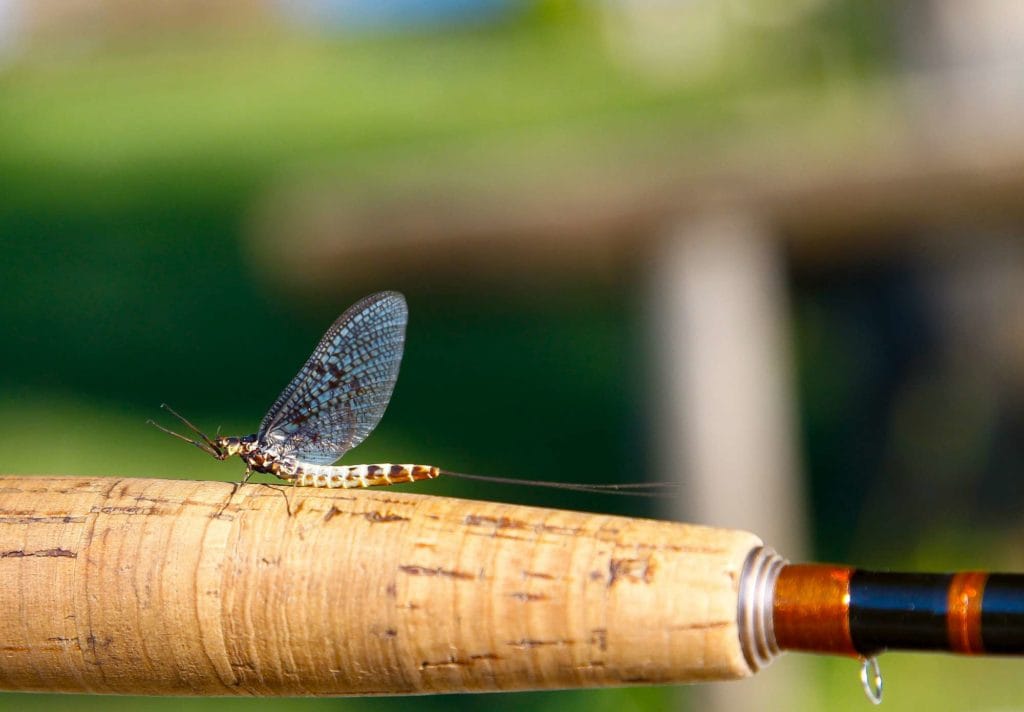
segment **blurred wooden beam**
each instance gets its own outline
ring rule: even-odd
[[[926,239],[918,228],[962,222],[1019,220],[1024,214],[1024,131],[993,132],[955,125],[944,131],[933,122],[928,129],[895,124],[889,133],[834,148],[822,148],[822,139],[795,135],[738,139],[733,146],[694,151],[669,142],[662,151],[617,149],[594,156],[561,157],[557,172],[522,171],[522,163],[544,164],[552,159],[528,151],[472,169],[447,164],[418,169],[419,179],[403,178],[377,184],[373,189],[319,178],[290,185],[267,197],[254,220],[252,254],[257,263],[287,281],[289,290],[327,293],[379,284],[382,275],[393,279],[426,274],[435,279],[490,280],[504,277],[532,282],[564,277],[567,269],[580,278],[615,274],[671,225],[710,212],[759,215],[797,259],[828,260],[868,256],[909,246],[892,240],[902,232],[905,240]]]

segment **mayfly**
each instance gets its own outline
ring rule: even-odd
[[[381,486],[436,478],[441,475],[508,484],[527,484],[590,492],[648,495],[663,485],[651,484],[584,484],[520,480],[452,472],[431,465],[383,463],[379,464],[333,465],[349,450],[361,443],[378,424],[389,402],[396,382],[403,353],[408,312],[404,296],[392,290],[367,296],[346,310],[327,331],[309,358],[266,413],[257,432],[251,435],[210,437],[167,405],[162,405],[197,437],[184,436],[150,420],[150,424],[169,434],[192,444],[220,461],[238,455],[247,467],[242,482],[246,483],[253,473],[267,473],[299,486],[341,488]]]

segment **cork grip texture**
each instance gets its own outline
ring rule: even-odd
[[[738,581],[745,557],[761,541],[752,534],[671,523],[394,492],[310,489],[186,481],[86,478],[0,477],[0,688],[10,690],[86,691],[109,693],[215,695],[299,695],[388,694],[582,687],[738,678],[750,674],[739,646],[736,617]]]

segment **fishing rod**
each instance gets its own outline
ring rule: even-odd
[[[917,573],[869,570],[830,564],[791,564],[769,547],[757,547],[748,554],[740,581],[738,607],[744,653],[753,669],[758,669],[785,650],[855,657],[862,661],[861,680],[867,697],[877,704],[882,700],[882,680],[877,655],[892,650],[941,652],[968,655],[1024,655],[1024,574],[971,571],[955,573]]]
[[[668,684],[749,678],[785,652],[837,655],[860,661],[861,681],[873,702],[882,699],[878,655],[889,650],[937,651],[969,655],[1024,654],[1024,575],[980,572],[949,574],[878,572],[837,565],[789,563],[753,533],[660,521],[374,489],[293,488],[286,485],[101,477],[0,477],[0,643],[4,652],[0,689],[158,695],[391,695]]]

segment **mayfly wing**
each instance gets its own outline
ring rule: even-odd
[[[379,422],[391,397],[398,375],[403,350],[408,314],[405,298],[400,293],[388,291],[370,295],[347,309],[328,330],[305,364],[276,400],[263,419],[258,434],[259,442],[265,446],[276,446],[279,454],[314,464],[330,464],[364,440]]]

